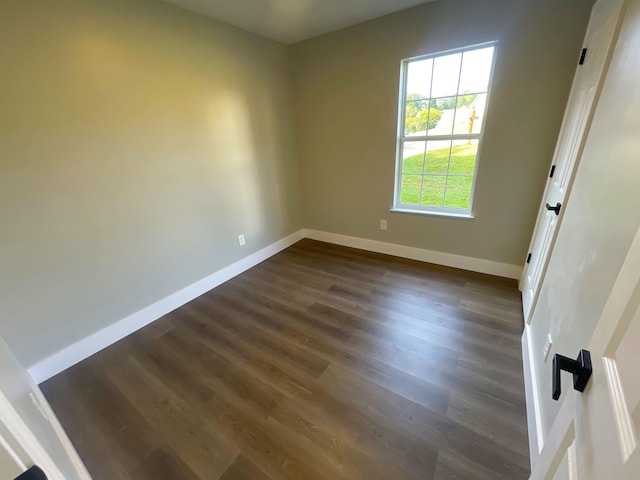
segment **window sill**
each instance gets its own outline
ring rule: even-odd
[[[391,212],[398,213],[412,214],[421,215],[443,217],[453,218],[467,220],[472,220],[476,217],[471,213],[463,213],[431,211],[414,209],[406,208],[400,208],[396,207],[390,209]]]

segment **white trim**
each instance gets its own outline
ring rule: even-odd
[[[3,444],[10,448],[10,454],[25,468],[30,465],[25,465],[25,463],[30,462],[37,464],[47,472],[47,476],[52,480],[66,480],[52,459],[12,405],[2,392],[0,392],[0,439],[3,439]],[[21,449],[28,458],[20,458],[20,454],[12,448],[12,444]],[[78,473],[82,479],[90,479],[83,467]],[[8,438],[2,438],[8,434]]]
[[[617,364],[614,358],[603,357],[604,371],[606,375],[608,390],[617,431],[623,463],[627,462],[637,447],[635,422],[627,405],[621,379],[618,371]]]
[[[15,451],[9,443],[4,437],[3,432],[0,431],[0,449],[2,452],[3,456],[5,455],[9,457],[9,461],[15,465],[11,465],[13,471],[13,466],[19,471],[15,472],[19,474],[27,470],[27,466],[25,463]],[[0,404],[2,399],[2,395],[0,393]],[[0,430],[2,429],[3,425],[0,424]]]
[[[472,220],[476,218],[472,212],[467,213],[459,213],[442,210],[438,211],[422,210],[411,208],[399,207],[395,207],[390,209],[391,212],[398,213],[414,214],[419,215],[435,216],[453,218],[465,220]]]
[[[475,133],[456,133],[458,134],[451,133],[453,134],[433,135],[413,135],[403,136],[402,139],[403,141],[412,142],[427,141],[454,140],[481,140],[483,134]],[[488,92],[479,92],[477,93],[465,93],[461,96],[474,95],[483,95]],[[456,94],[451,96],[457,96]],[[435,97],[438,98],[443,98],[441,97]]]
[[[527,418],[530,458],[532,469],[543,447],[544,441],[538,384],[535,372],[534,353],[530,332],[530,327],[526,325],[521,340],[526,403]]]
[[[31,388],[32,392],[30,395],[32,401],[48,421],[63,447],[78,477],[83,480],[90,480],[91,478],[82,460],[79,456],[67,434],[52,409],[49,403],[40,389],[34,384]]]
[[[484,259],[463,256],[459,255],[378,241],[309,229],[305,233],[305,237],[316,240],[339,245],[405,258],[477,272],[515,279],[520,277],[522,267],[518,265],[507,264]]]
[[[305,230],[300,230],[232,264],[217,271],[211,275],[172,294],[147,307],[100,330],[51,355],[45,359],[31,366],[28,370],[35,382],[39,384],[145,326],[192,300],[274,255],[304,238]]]
[[[88,336],[36,363],[27,370],[37,384],[41,383],[147,325],[188,302],[245,271],[306,237],[316,240],[431,263],[515,279],[519,278],[521,271],[520,266],[400,245],[314,230],[302,229],[218,271],[207,277],[172,294]]]

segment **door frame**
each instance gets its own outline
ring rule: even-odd
[[[25,470],[35,464],[39,466],[46,472],[50,480],[65,480],[62,474],[54,462],[32,432],[0,389],[0,440],[2,440],[2,445],[21,465]],[[54,427],[56,422],[51,422]]]
[[[43,393],[28,373],[17,361],[5,341],[0,335],[0,365],[2,369],[0,377],[0,447],[5,449],[20,467],[28,468],[37,464],[46,474],[50,480],[92,480],[90,475]]]

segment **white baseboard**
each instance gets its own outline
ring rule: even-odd
[[[406,258],[451,267],[477,272],[515,279],[520,277],[522,270],[521,266],[503,263],[482,259],[441,252],[395,244],[355,237],[321,231],[305,229],[305,237],[324,242]]]
[[[39,384],[145,326],[221,284],[265,260],[302,239],[305,234],[304,230],[300,230],[216,272],[209,276],[170,295],[149,306],[98,331],[57,352],[28,368],[29,373],[36,383]]]
[[[302,229],[218,271],[207,277],[172,294],[147,307],[124,318],[84,338],[31,366],[28,371],[36,383],[41,383],[145,326],[281,251],[305,237],[320,241],[447,266],[510,278],[520,278],[521,267],[514,265],[394,244],[314,230]]]
[[[533,361],[533,357],[534,351],[532,347],[530,332],[530,327],[526,324],[522,339],[522,350],[523,366],[526,400],[526,404],[530,457],[531,465],[533,466],[542,449],[544,440],[543,434],[538,384]]]

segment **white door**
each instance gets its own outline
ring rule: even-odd
[[[91,480],[83,464],[40,390],[26,371],[15,359],[0,336],[0,480],[11,480],[31,467],[36,465],[42,469],[50,480]]]
[[[17,477],[20,474],[25,471],[25,466],[18,457],[8,445],[4,438],[4,436],[0,434],[0,472],[5,478],[9,479]]]
[[[532,473],[532,479],[610,480],[638,480],[640,475],[640,375],[637,370],[640,365],[640,276],[640,229],[637,234],[619,274],[587,349],[591,352],[593,372],[590,382],[582,395],[572,389],[571,375],[566,374],[562,380],[562,405]]]
[[[624,0],[599,0],[594,6],[585,39],[583,52],[576,72],[555,151],[551,169],[535,228],[521,281],[525,321],[530,322],[531,314],[537,300],[540,284],[544,276],[563,210],[588,131],[598,95],[600,91],[617,33]],[[547,206],[554,208],[559,207],[559,211],[548,210]]]

